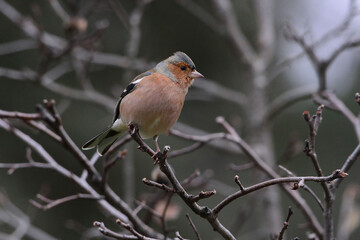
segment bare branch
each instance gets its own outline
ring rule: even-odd
[[[168,185],[158,183],[154,181],[146,179],[147,178],[143,178],[142,180],[146,185],[156,187],[160,189],[164,190],[168,192],[175,192],[175,190],[174,189],[167,186]]]
[[[32,39],[21,39],[10,42],[1,44],[0,45],[0,56],[10,54],[17,53],[21,51],[29,50],[34,49],[38,47],[38,45],[36,41]]]
[[[201,191],[198,195],[192,196],[190,198],[192,201],[197,202],[202,199],[208,198],[216,194],[216,190],[211,190],[213,191]]]
[[[284,234],[287,229],[289,225],[289,221],[291,216],[293,215],[293,212],[290,206],[289,209],[288,214],[286,220],[283,225],[284,225],[282,229],[279,234],[278,240],[282,240],[284,238]]]
[[[277,173],[264,162],[255,152],[236,132],[234,128],[227,123],[223,117],[218,117],[217,120],[218,123],[224,126],[224,127],[230,134],[225,136],[227,137],[225,138],[237,144],[248,158],[257,165],[260,170],[264,172],[270,177],[276,179],[280,177]],[[316,232],[318,236],[323,236],[323,231],[322,227],[308,205],[305,201],[301,196],[282,186],[282,188],[291,198],[299,207],[306,218],[307,218],[311,225],[312,229]]]
[[[303,189],[309,193],[315,200],[318,204],[323,212],[324,212],[324,208],[325,209],[321,201],[317,195],[315,193],[308,185],[304,184]],[[281,165],[279,165],[279,168],[286,172],[289,176],[291,176],[295,177],[296,175],[288,169]]]
[[[67,202],[79,199],[84,199],[99,200],[104,199],[104,196],[96,196],[96,197],[90,194],[84,194],[81,193],[77,194],[54,200],[49,199],[45,197],[40,194],[37,195],[37,198],[42,201],[46,203],[45,205],[42,204],[37,202],[37,201],[31,199],[30,202],[32,205],[38,208],[46,211],[54,207]]]
[[[223,24],[226,30],[226,35],[229,39],[234,48],[237,52],[239,56],[243,58],[244,62],[249,65],[253,64],[257,57],[254,50],[242,32],[240,27],[237,22],[236,16],[233,10],[232,2],[229,0],[213,0],[214,8]]]
[[[189,214],[186,214],[186,216],[188,220],[191,227],[195,233],[196,237],[197,240],[201,240],[200,234],[199,233],[196,227],[190,217]]]
[[[285,177],[268,180],[245,188],[242,190],[236,192],[227,197],[214,207],[213,210],[214,214],[218,214],[223,208],[238,198],[250,193],[258,190],[264,188],[277,184],[295,182],[299,183],[302,179],[303,181],[324,182],[329,182],[335,179],[345,177],[347,174],[339,170],[335,170],[331,175],[324,177],[315,177],[311,176],[301,177]]]
[[[266,116],[265,121],[270,121],[277,115],[286,108],[298,102],[298,101],[310,98],[316,91],[315,92],[316,87],[312,85],[302,87],[291,90],[285,92],[280,95],[269,104],[268,109],[267,118]]]
[[[135,236],[138,238],[136,239],[147,240],[155,240],[152,238],[150,238],[143,235],[138,232],[130,225],[121,221],[122,220],[118,219],[117,218],[116,223],[119,225],[123,227],[129,231]]]
[[[248,103],[247,97],[244,93],[228,88],[214,81],[207,79],[196,79],[193,84],[194,87],[200,89],[198,90],[204,91],[210,94],[215,97],[234,103],[242,107],[246,104]]]
[[[115,239],[126,240],[135,240],[139,239],[138,237],[133,235],[129,235],[117,233],[111,230],[105,226],[103,222],[100,222],[96,221],[92,224],[96,227],[98,227],[99,232],[105,236],[107,236]],[[159,240],[157,239],[152,239],[155,240]]]
[[[341,166],[341,171],[348,172],[357,159],[359,158],[360,154],[360,144],[359,144],[350,155],[346,160],[342,167]],[[339,179],[337,180],[335,180],[333,186],[335,187],[332,189],[337,189],[339,186],[341,182],[341,180]]]
[[[219,221],[216,216],[213,215],[211,210],[207,207],[203,207],[199,205],[191,199],[193,197],[189,194],[188,194],[179,181],[176,177],[171,167],[167,161],[167,150],[160,154],[156,156],[157,161],[161,170],[167,177],[171,183],[176,192],[190,208],[193,212],[207,220],[217,232],[219,232],[225,239],[230,240],[235,240],[235,238]],[[155,155],[155,152],[142,140],[135,125],[130,124],[128,128],[130,134],[136,142],[140,145],[139,149],[148,154],[152,159]]]

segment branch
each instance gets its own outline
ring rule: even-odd
[[[201,240],[200,234],[199,233],[196,227],[190,217],[189,214],[186,214],[186,216],[188,220],[190,225],[194,232],[196,236],[196,238],[197,240]]]
[[[256,53],[242,32],[240,27],[237,22],[236,16],[233,10],[232,2],[229,0],[213,0],[214,8],[219,17],[223,24],[226,31],[226,35],[239,56],[244,60],[245,64],[249,65],[253,64],[257,57]]]
[[[360,154],[360,144],[359,144],[350,155],[346,160],[344,164],[343,165],[340,170],[346,172],[348,172],[357,159],[359,158]],[[339,186],[342,181],[340,179],[336,179],[338,180],[335,180],[333,186],[335,187],[332,189],[336,190]]]
[[[308,185],[304,184],[303,187],[303,189],[309,193],[315,200],[318,204],[322,211],[323,212],[324,212],[324,208],[325,209],[321,201],[317,195],[315,193]],[[292,172],[283,166],[281,165],[279,165],[279,168],[286,172],[289,176],[295,177],[296,175]]]
[[[167,192],[175,192],[175,189],[171,188],[164,184],[163,183],[161,184],[151,180],[149,180],[145,178],[142,179],[142,180],[144,184],[148,185],[149,186],[156,187],[163,190]]]
[[[111,230],[105,226],[103,222],[100,222],[96,221],[92,224],[96,227],[98,227],[98,231],[105,236],[110,237],[115,239],[126,240],[136,240],[140,239],[138,237],[133,235],[129,235],[117,233]],[[154,240],[160,240],[158,239],[151,239]],[[149,240],[149,238],[146,239]]]
[[[42,204],[37,202],[37,201],[31,199],[29,200],[32,205],[36,207],[45,211],[50,209],[61,204],[71,201],[79,199],[84,199],[99,200],[104,199],[104,196],[96,196],[96,197],[90,194],[85,194],[79,193],[77,194],[58,199],[54,200],[49,199],[40,194],[37,194],[37,198],[42,201],[46,203],[47,204]]]
[[[284,236],[284,234],[287,229],[289,225],[289,221],[291,216],[293,215],[293,211],[292,211],[291,207],[289,207],[288,214],[286,220],[283,225],[284,225],[282,229],[279,234],[278,240],[282,240]]]
[[[216,216],[212,212],[208,207],[204,207],[199,205],[192,200],[192,195],[188,194],[179,181],[176,177],[171,167],[167,161],[167,153],[170,148],[165,148],[164,151],[156,156],[157,163],[159,164],[160,169],[167,177],[171,183],[176,192],[190,208],[195,213],[208,221],[212,225],[213,229],[222,235],[225,239],[230,240],[235,240],[235,237],[221,224]],[[129,133],[132,137],[139,145],[139,149],[148,154],[152,159],[155,155],[155,152],[142,140],[135,125],[131,124],[128,127]]]
[[[351,0],[349,6],[348,13],[344,19],[338,25],[331,29],[322,36],[317,40],[308,46],[310,48],[314,49],[319,46],[325,44],[326,42],[331,40],[337,37],[347,29],[358,14],[358,9],[355,0]],[[294,62],[300,59],[305,56],[307,55],[306,50],[305,52],[304,50],[294,56],[284,60],[275,66],[274,70],[270,73],[271,79],[273,79],[286,69],[289,66]]]
[[[317,112],[311,118],[308,111],[304,111],[303,114],[304,119],[307,123],[309,128],[309,138],[305,141],[306,145],[304,151],[309,158],[311,159],[316,170],[316,172],[318,176],[322,176],[322,171],[320,166],[319,163],[315,149],[315,137],[316,137],[319,126],[322,120],[322,110],[324,107],[324,105],[320,105],[317,109]]]
[[[306,176],[304,177],[285,177],[268,180],[243,189],[234,193],[227,197],[214,207],[213,210],[214,214],[218,214],[222,209],[233,201],[240,197],[241,197],[250,193],[276,184],[295,182],[299,183],[301,181],[325,182],[329,182],[335,179],[340,178],[344,178],[347,174],[339,170],[335,170],[331,175],[323,177]]]
[[[229,133],[225,138],[237,144],[238,146],[249,159],[256,164],[259,169],[264,172],[270,177],[275,179],[281,177],[277,173],[262,160],[256,153],[237,133],[234,128],[227,123],[223,117],[218,117],[217,122],[223,126]],[[282,188],[291,198],[299,207],[304,215],[310,223],[311,228],[315,231],[318,236],[322,236],[324,231],[313,212],[305,201],[300,195],[296,194],[289,189],[288,189],[281,185]]]
[[[311,85],[307,86],[293,89],[285,92],[280,95],[269,104],[267,114],[264,121],[265,122],[271,121],[272,119],[282,111],[288,107],[302,100],[304,100],[309,98],[317,91],[313,90],[317,87]]]

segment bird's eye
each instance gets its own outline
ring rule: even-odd
[[[186,68],[185,66],[181,66],[180,68],[183,72]]]

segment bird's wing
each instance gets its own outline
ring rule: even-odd
[[[118,101],[114,110],[114,115],[113,122],[120,118],[120,105],[123,98],[129,94],[134,91],[138,83],[145,77],[150,75],[155,72],[152,70],[150,70],[139,75],[125,88],[120,97]]]

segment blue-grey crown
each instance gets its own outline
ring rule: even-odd
[[[176,52],[172,55],[172,56],[167,59],[170,63],[175,63],[185,62],[191,69],[195,69],[196,68],[194,63],[189,56],[184,53],[180,51]]]

